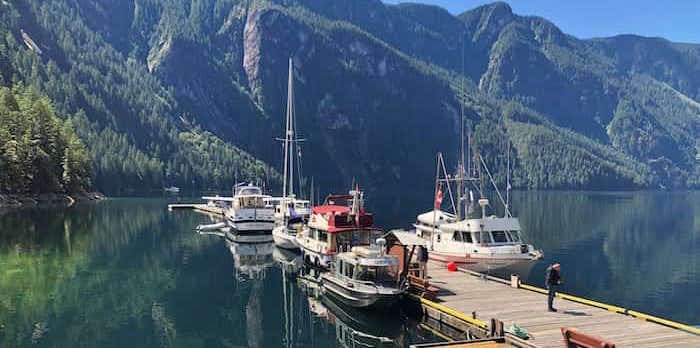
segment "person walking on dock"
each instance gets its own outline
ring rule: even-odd
[[[551,312],[555,312],[558,310],[553,307],[553,303],[556,292],[558,288],[561,283],[560,270],[560,263],[554,263],[546,269],[546,279],[545,284],[548,291],[548,310]]]

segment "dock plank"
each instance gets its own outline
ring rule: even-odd
[[[488,322],[492,317],[500,320],[507,326],[516,324],[528,330],[533,338],[529,341],[539,347],[563,347],[563,338],[561,332],[561,327],[574,327],[587,334],[598,336],[615,343],[619,347],[700,347],[700,336],[691,333],[617,313],[609,310],[559,298],[554,301],[559,312],[554,313],[546,311],[546,295],[532,291],[513,287],[493,280],[488,280],[462,272],[448,272],[443,264],[430,261],[428,273],[432,284],[440,288],[437,302],[451,309],[469,316],[475,311],[478,319]]]

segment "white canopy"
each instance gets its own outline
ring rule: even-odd
[[[518,219],[513,217],[503,218],[505,217],[487,217],[482,219],[470,219],[448,224],[445,224],[440,228],[444,231],[450,232],[455,231],[473,232],[486,231],[501,231],[505,230],[512,231],[519,231],[521,228]]]
[[[420,246],[427,246],[427,241],[419,236],[413,231],[407,231],[398,229],[396,230],[392,230],[388,232],[385,236],[385,238],[391,238],[390,235],[394,237],[398,240],[401,245],[407,246],[411,246],[415,245]]]
[[[429,225],[433,225],[434,224],[438,226],[442,224],[447,223],[453,222],[457,219],[454,215],[440,210],[434,210],[418,215],[417,220],[421,223]]]

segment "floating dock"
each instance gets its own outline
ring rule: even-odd
[[[168,211],[183,209],[188,209],[193,210],[204,213],[211,214],[221,217],[224,217],[224,211],[221,207],[213,206],[206,204],[183,203],[185,204],[168,204]]]
[[[440,289],[434,302],[416,297],[421,303],[424,314],[434,329],[440,332],[448,332],[456,339],[493,336],[495,332],[504,330],[492,327],[516,325],[526,330],[531,336],[527,341],[521,340],[510,334],[505,335],[511,345],[518,347],[564,347],[562,327],[575,328],[587,335],[596,336],[613,343],[618,347],[700,347],[700,329],[626,309],[560,293],[554,303],[559,312],[550,312],[546,310],[547,295],[544,289],[495,278],[464,270],[449,272],[445,265],[430,261],[429,266],[430,283]]]

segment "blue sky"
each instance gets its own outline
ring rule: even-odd
[[[511,0],[505,2],[509,3],[515,13],[521,15],[535,15],[543,17],[553,22],[565,32],[581,38],[602,37],[611,36],[619,34],[636,34],[646,36],[664,37],[672,41],[700,43],[700,0],[642,0],[638,1],[624,0],[610,0],[606,1],[598,0]],[[451,12],[457,14],[467,10],[492,1],[473,0],[413,0],[413,2],[434,4],[445,8]],[[387,3],[398,3],[407,1],[393,0],[383,0]]]

